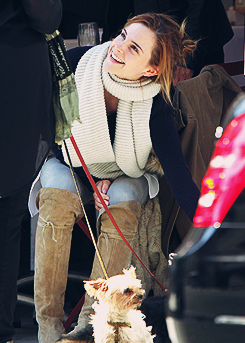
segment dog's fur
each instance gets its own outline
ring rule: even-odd
[[[165,320],[165,314],[164,305],[165,299],[160,297],[152,297],[144,299],[142,303],[141,302],[144,291],[141,287],[141,281],[136,279],[135,268],[131,267],[128,271],[124,269],[124,274],[111,277],[107,280],[103,279],[99,279],[95,281],[85,281],[85,288],[89,295],[93,296],[98,300],[93,305],[95,312],[91,317],[91,323],[85,328],[68,338],[63,337],[58,342],[67,343],[92,343],[95,339],[95,343],[135,342],[156,343],[171,343],[169,338]],[[129,323],[131,327],[125,326],[118,324],[111,324],[116,323]],[[149,332],[152,326],[152,333]]]
[[[150,332],[152,328],[147,328],[144,319],[143,321],[144,316],[137,308],[141,304],[144,292],[144,291],[141,287],[141,281],[136,278],[135,269],[136,268],[132,267],[128,270],[123,270],[123,274],[113,276],[107,280],[101,279],[94,281],[89,281],[85,282],[85,288],[88,294],[98,300],[98,302],[94,302],[93,306],[95,314],[91,316],[91,323],[93,327],[95,343],[115,343],[119,342],[130,343],[132,342],[153,343],[153,338]]]

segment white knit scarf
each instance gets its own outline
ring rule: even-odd
[[[152,146],[150,137],[149,126],[149,121],[153,98],[160,90],[160,85],[153,82],[150,78],[145,81],[133,81],[123,80],[107,72],[103,67],[103,63],[107,55],[110,41],[90,49],[79,61],[76,71],[75,77],[79,98],[79,109],[80,119],[82,123],[74,122],[72,129],[72,133],[83,157],[92,175],[102,178],[109,178],[114,179],[120,175],[125,174],[131,177],[138,177],[143,175],[145,166]],[[110,140],[104,94],[104,88],[111,94],[119,99],[116,122],[115,138],[113,147]],[[69,140],[66,140],[71,157],[72,162],[74,167],[82,166]]]

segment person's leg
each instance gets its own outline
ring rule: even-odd
[[[36,316],[39,327],[38,335],[39,343],[52,343],[56,341],[64,331],[63,323],[64,315],[64,297],[66,288],[73,226],[83,215],[81,206],[70,170],[55,159],[51,159],[42,168],[40,180],[43,188],[39,192],[36,202],[39,209],[39,216],[36,234],[35,257],[35,269],[34,292],[36,312]],[[92,194],[81,183],[77,176],[77,179],[84,203],[92,198]]]
[[[129,244],[132,245],[137,231],[139,218],[141,213],[141,207],[149,198],[149,192],[148,183],[145,177],[143,176],[139,178],[131,178],[127,176],[122,176],[114,181],[108,190],[109,202],[109,209],[119,228]],[[118,274],[122,273],[123,268],[129,267],[131,262],[132,253],[117,231],[107,213],[103,210],[101,210],[98,217],[97,224],[98,232],[100,233],[98,241],[98,246],[109,277]],[[105,277],[96,254],[90,278],[95,280],[99,277]]]
[[[110,206],[112,206],[124,202],[130,201],[134,201],[139,202],[141,206],[146,203],[149,198],[149,190],[148,183],[147,179],[143,176],[139,178],[131,178],[127,176],[122,176],[114,181],[110,187],[107,194],[110,198],[109,202]]]
[[[54,188],[66,190],[73,193],[77,195],[76,187],[73,179],[72,174],[69,168],[61,163],[58,159],[52,158],[46,162],[42,168],[40,178],[41,184],[43,188]],[[85,204],[93,198],[92,193],[88,190],[86,186],[84,186],[78,176],[75,174],[76,179],[83,203]]]
[[[149,198],[149,194],[148,183],[144,176],[138,179],[134,179],[124,176],[115,180],[110,187],[108,193],[110,198],[109,203],[109,209],[119,228],[129,244],[132,245],[137,231],[138,223],[141,212],[141,207]],[[131,262],[132,253],[115,228],[106,212],[101,209],[98,219],[97,226],[100,233],[97,246],[99,250],[109,277],[117,274],[121,274],[123,269],[128,267]],[[81,331],[87,326],[89,316],[93,311],[91,307],[94,299],[86,294],[84,304],[78,320],[78,324],[72,333],[60,336],[63,338],[76,339]],[[105,278],[97,255],[95,254],[93,266],[90,279],[94,280],[100,277]]]
[[[19,192],[4,198],[0,198],[0,275],[0,343],[12,340],[15,331],[12,325],[13,319],[13,314],[17,298],[17,280],[19,268],[20,241],[21,231],[21,222],[27,210],[27,205],[30,187],[27,187]]]

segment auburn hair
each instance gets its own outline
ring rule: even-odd
[[[150,65],[159,67],[159,71],[157,75],[153,77],[157,83],[161,84],[161,92],[164,98],[171,103],[170,90],[174,75],[174,72],[178,66],[186,66],[185,61],[187,56],[195,50],[196,46],[196,42],[190,39],[187,35],[185,31],[186,22],[185,21],[180,25],[171,17],[165,14],[153,13],[145,13],[133,17],[127,20],[127,22],[124,27],[126,27],[134,23],[140,23],[144,25],[155,33],[156,43],[151,55]]]

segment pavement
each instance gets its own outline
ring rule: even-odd
[[[33,318],[33,309],[35,309],[31,306],[29,306],[17,304],[16,311],[18,312],[19,318],[20,320],[21,318],[21,322],[17,322],[22,324],[20,328],[16,328],[16,333],[14,338],[14,342],[17,343],[28,343],[26,342],[34,343],[38,343],[37,335],[38,327],[36,323],[34,325]]]
[[[38,327],[37,323],[35,319],[35,315],[34,306],[28,305],[26,305],[21,302],[22,303],[17,303],[17,305],[15,311],[15,326],[21,326],[15,328],[16,332],[14,338],[14,343],[38,343],[37,332],[38,334]],[[69,304],[71,303],[66,303],[65,306],[65,320],[66,320],[73,309],[73,305]],[[74,322],[71,326],[69,330],[69,331],[74,327],[76,323]]]

